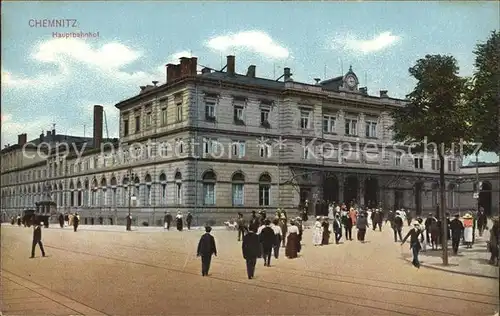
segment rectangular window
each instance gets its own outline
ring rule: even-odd
[[[241,158],[245,156],[245,152],[246,146],[245,142],[241,141],[233,141],[232,144],[232,156],[235,157]]]
[[[209,138],[205,138],[203,139],[204,153],[206,154],[210,154],[214,153],[217,149],[215,148],[216,140]]]
[[[140,131],[140,116],[136,116],[135,119],[135,131],[136,133]]]
[[[301,110],[300,125],[301,128],[304,129],[310,129],[310,119],[311,111],[305,110]]]
[[[448,171],[453,172],[457,171],[456,170],[456,161],[453,161],[449,160],[448,163]]]
[[[242,183],[236,183],[232,185],[232,194],[233,206],[243,206],[244,204],[244,184]]]
[[[205,106],[205,118],[208,120],[214,120],[216,119],[215,108],[216,105],[215,102],[211,101],[206,101]]]
[[[309,150],[310,150],[308,146],[304,146],[306,147],[303,147],[303,157],[304,159],[308,159],[309,157]]]
[[[268,184],[260,184],[259,187],[259,206],[269,206],[270,204],[270,185]]]
[[[235,123],[236,122],[238,121],[243,122],[244,120],[244,108],[243,106],[235,105],[233,111],[233,115]]]
[[[205,183],[203,184],[204,200],[204,205],[215,205],[215,184],[213,183]]]
[[[182,139],[179,138],[175,140],[176,148],[179,154],[183,154],[184,150],[184,143]]]
[[[376,122],[368,121],[365,124],[365,136],[371,138],[376,138],[377,136],[377,124]]]
[[[152,114],[151,112],[147,112],[146,114],[146,118],[145,122],[146,128],[148,128],[152,126]]]
[[[182,183],[176,183],[176,187],[175,202],[177,204],[182,204]]]
[[[433,170],[440,170],[440,160],[438,159],[432,159],[431,164],[432,171]]]
[[[326,133],[335,133],[335,118],[334,116],[326,115],[323,118],[323,132]]]
[[[400,152],[397,152],[395,158],[395,166],[399,166],[401,165],[401,161],[402,155]]]
[[[128,136],[129,134],[129,121],[130,120],[126,119],[123,121],[124,127],[124,136]]]
[[[423,158],[414,158],[414,168],[417,169],[423,169]]]
[[[168,184],[165,183],[161,184],[161,203],[162,205],[166,205],[167,203],[167,185]]]
[[[261,109],[260,112],[260,121],[261,125],[264,125],[269,124],[269,116],[270,110],[268,109]]]
[[[162,108],[161,113],[161,117],[162,117],[161,121],[161,125],[163,126],[167,125],[167,108]]]
[[[269,145],[263,145],[259,147],[259,154],[261,158],[270,158],[271,156],[271,146]]]
[[[349,136],[357,136],[357,120],[355,119],[345,119],[345,134]]]
[[[177,122],[181,122],[183,118],[182,103],[177,103],[176,106],[176,120]]]

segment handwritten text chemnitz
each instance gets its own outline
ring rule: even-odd
[[[33,28],[74,28],[78,27],[78,23],[77,19],[30,19],[29,22],[29,26]]]

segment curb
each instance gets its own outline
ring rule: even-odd
[[[500,278],[499,277],[483,274],[470,272],[456,271],[457,270],[448,269],[432,265],[424,264],[426,263],[421,263],[421,267],[448,272],[456,274],[459,274],[468,276],[485,278],[498,280]],[[412,260],[405,258],[404,260],[410,263],[412,262]],[[498,316],[498,313],[495,315],[493,316]]]

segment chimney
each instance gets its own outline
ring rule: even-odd
[[[190,62],[190,70],[189,75],[192,76],[196,76],[197,74],[197,57],[191,57]]]
[[[94,105],[94,109],[93,130],[93,142],[94,148],[99,148],[101,147],[103,130],[103,106],[99,105]]]
[[[180,60],[180,68],[181,70],[180,77],[184,77],[189,75],[191,67],[190,66],[191,62],[190,58],[186,57],[181,57]]]
[[[367,91],[367,87],[360,87],[359,90],[361,93],[361,94],[366,95],[368,95]]]
[[[314,78],[315,84],[316,85],[320,85],[320,83],[321,79],[319,78]]]
[[[286,67],[284,69],[284,81],[287,82],[285,81],[289,81],[293,80],[291,78],[292,74],[290,68]]]
[[[235,56],[231,55],[227,56],[227,73],[231,75],[234,75],[235,73]]]
[[[55,124],[53,124],[52,131],[52,136],[55,136],[56,135]]]
[[[204,74],[211,73],[211,72],[210,68],[204,67],[201,72],[203,73],[201,74]]]
[[[41,141],[43,141],[44,137],[44,133],[43,129],[39,137],[40,142]]]
[[[27,142],[27,134],[23,133],[25,134],[22,134],[18,135],[18,145],[22,146],[26,144]]]
[[[388,98],[388,90],[380,90],[380,98]]]
[[[50,137],[51,135],[51,131],[47,131],[46,134],[47,137]]]
[[[140,93],[143,93],[146,88],[146,86],[140,86]]]
[[[166,82],[169,83],[176,79],[175,76],[175,69],[176,65],[170,63],[166,65]],[[143,89],[143,87],[141,87],[141,92]]]
[[[255,78],[256,74],[256,66],[254,65],[250,65],[248,68],[246,76],[251,78]]]

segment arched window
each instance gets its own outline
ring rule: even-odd
[[[166,175],[165,173],[161,173],[159,177],[160,184],[160,188],[161,192],[160,193],[160,197],[161,201],[159,202],[163,205],[166,205],[167,203],[167,180]]]
[[[98,184],[97,179],[94,178],[92,182],[91,199],[91,206],[95,206],[97,204],[97,200]]]
[[[146,205],[151,206],[152,204],[152,190],[151,188],[152,184],[152,180],[150,175],[148,174],[146,174],[145,179],[145,203]]]
[[[216,180],[216,176],[214,172],[212,171],[206,171],[203,175],[203,189],[204,205],[215,205],[216,201],[215,192]]]
[[[233,206],[243,206],[244,204],[244,185],[245,179],[244,175],[240,172],[237,172],[233,174],[232,179],[232,202]]]
[[[101,193],[99,201],[99,204],[102,205],[106,206],[107,204],[107,181],[105,177],[104,176],[101,180],[101,185],[100,183],[101,189]]]
[[[177,171],[174,178],[175,180],[175,204],[180,205],[178,204],[182,204],[183,197],[182,190],[182,176],[181,172]]]
[[[75,198],[74,185],[73,180],[70,180],[69,187],[70,201],[70,205],[71,207],[75,206]]]
[[[448,207],[450,208],[454,208],[456,203],[455,198],[455,194],[456,186],[454,183],[450,183],[452,184],[449,184],[448,189],[449,198],[448,203],[449,204]]]
[[[64,195],[63,185],[60,181],[59,185],[58,206],[61,207],[65,206]]]
[[[116,177],[113,176],[110,182],[112,191],[111,204],[114,208],[117,204],[117,181]]]
[[[89,193],[90,195],[89,188],[89,181],[87,178],[84,183],[83,201],[83,205],[87,206],[89,203],[89,197],[90,199]]]
[[[83,197],[82,184],[79,180],[77,183],[77,206],[82,206],[83,204]]]
[[[262,174],[259,178],[259,205],[262,206],[269,206],[270,204],[271,179],[270,175],[266,173]]]
[[[122,205],[124,206],[128,205],[129,201],[129,183],[130,181],[128,177],[126,176],[125,176],[122,181],[122,193],[123,191],[122,200]]]

